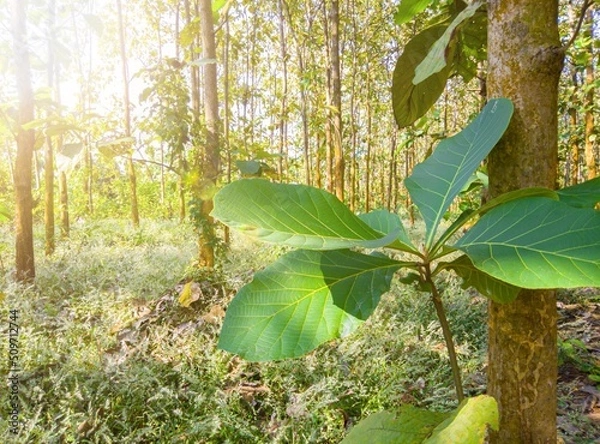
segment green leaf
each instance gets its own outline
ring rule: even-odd
[[[506,303],[511,302],[516,299],[521,289],[497,279],[477,269],[468,256],[464,255],[449,263],[440,263],[441,269],[450,269],[455,271],[457,275],[463,279],[463,288],[473,287],[481,294],[499,303]]]
[[[500,280],[522,288],[571,288],[585,286],[600,286],[600,212],[590,209],[575,208],[562,202],[540,197],[530,197],[512,201],[487,212],[454,246],[469,255],[476,268]]]
[[[398,233],[397,238],[393,240],[393,242],[385,246],[408,252],[417,253],[417,249],[413,245],[398,215],[390,212],[384,209],[378,209],[358,216],[359,218],[372,228],[385,235],[389,235],[391,233]]]
[[[405,404],[396,411],[382,411],[371,415],[361,421],[353,427],[341,444],[421,444],[438,424],[448,417],[448,413],[435,412]]]
[[[415,74],[412,80],[413,85],[417,85],[424,81],[431,76],[443,70],[447,65],[447,61],[450,61],[446,57],[451,39],[458,39],[457,28],[464,22],[470,19],[481,5],[482,1],[477,1],[464,9],[457,15],[446,29],[442,35],[431,47],[425,58],[422,61],[415,69]]]
[[[408,405],[400,407],[396,412],[390,411],[383,411],[369,416],[354,427],[341,444],[458,444],[476,444],[483,443],[488,425],[498,431],[498,411],[496,402],[492,396],[481,395],[476,397],[466,399],[451,413],[434,412]]]
[[[567,187],[557,191],[560,201],[575,207],[588,208],[594,208],[600,201],[600,177],[595,178],[573,186]]]
[[[478,209],[474,215],[482,215],[496,207],[518,199],[530,197],[542,197],[555,200],[558,200],[559,196],[556,192],[544,187],[530,187],[511,191],[503,194],[489,201]]]
[[[397,25],[402,25],[406,23],[419,13],[425,10],[429,4],[433,2],[433,0],[402,0],[396,11],[394,15],[394,20]]]
[[[426,249],[432,246],[436,233],[439,224],[454,198],[458,195],[480,164],[498,141],[507,127],[512,115],[513,105],[508,99],[492,99],[472,123],[468,125],[463,131],[441,142],[431,156],[413,169],[413,173],[404,181],[413,201],[419,209],[426,223]]]
[[[426,29],[411,39],[404,49],[396,64],[393,76],[392,89],[392,100],[395,119],[397,124],[400,128],[410,125],[426,113],[437,100],[444,90],[446,82],[451,73],[451,67],[447,66],[439,72],[429,77],[424,81],[416,85],[412,83],[416,67],[424,60],[433,44],[442,36],[447,27],[440,25]]]
[[[396,231],[385,236],[370,227],[355,215],[333,195],[323,190],[303,185],[280,184],[258,179],[242,179],[226,186],[218,192],[215,198],[212,216],[229,226],[241,231],[262,241],[309,249],[326,250],[355,247],[374,248],[385,246],[399,236]]]
[[[237,160],[235,163],[240,172],[245,175],[258,175],[261,168],[261,164],[257,161],[252,160],[248,161],[243,161]]]
[[[255,274],[254,279],[240,290],[228,308],[218,346],[222,349],[238,354],[249,361],[274,360],[301,356],[327,341],[350,334],[370,315],[377,305],[381,295],[389,290],[392,276],[404,263],[392,260],[384,256],[367,255],[347,250],[321,252],[317,251],[297,250],[286,254],[262,271]]]
[[[451,416],[441,422],[433,431],[431,437],[423,441],[423,444],[451,444],[455,443],[466,444],[479,444],[485,442],[486,432],[488,425],[494,430],[498,430],[498,409],[496,401],[493,397],[485,395],[481,395],[476,397],[465,399],[453,413]]]
[[[12,216],[11,215],[7,207],[3,205],[0,202],[0,222],[6,221],[11,219]]]

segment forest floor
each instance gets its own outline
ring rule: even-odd
[[[0,420],[0,442],[30,443],[79,442],[179,443],[337,443],[351,426],[370,413],[408,403],[437,410],[448,410],[456,405],[442,333],[427,295],[396,283],[370,319],[350,337],[324,345],[303,358],[269,363],[248,363],[216,348],[218,333],[229,300],[256,272],[283,252],[282,248],[268,247],[237,237],[218,272],[210,276],[199,274],[192,265],[196,253],[194,231],[187,225],[146,221],[140,230],[133,230],[124,221],[102,221],[74,226],[69,240],[61,241],[53,257],[38,257],[36,285],[19,286],[7,276],[12,257],[10,227],[0,225],[0,277],[0,312],[4,334],[11,313],[17,313],[20,372],[19,385],[21,432],[14,438],[4,415]],[[600,290],[561,291],[559,305],[560,321],[559,432],[565,443],[595,443],[600,437]],[[486,300],[462,289],[457,280],[447,275],[441,285],[456,344],[468,396],[485,392]],[[180,304],[185,282],[191,282],[186,290],[188,307]],[[41,230],[36,235],[36,251],[43,251]],[[0,360],[0,374],[8,374],[7,360]],[[0,350],[6,357],[8,340],[3,340]],[[2,404],[7,404],[8,394],[2,389]]]

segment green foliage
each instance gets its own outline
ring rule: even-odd
[[[428,53],[421,63],[416,67],[414,72],[415,76],[412,80],[412,84],[416,85],[422,82],[432,75],[436,74],[444,69],[448,62],[446,55],[451,40],[457,32],[457,28],[465,22],[473,17],[483,2],[477,0],[464,9],[455,17],[439,39],[432,45]]]
[[[509,123],[513,107],[507,99],[494,99],[489,102],[477,118],[460,133],[441,142],[432,155],[415,169],[405,183],[413,201],[422,214],[426,228],[424,243],[416,250],[398,218],[391,213],[379,211],[358,218],[333,196],[321,190],[301,185],[274,184],[260,180],[242,180],[228,185],[216,195],[213,215],[229,225],[261,240],[318,251],[299,250],[287,254],[261,272],[237,294],[226,315],[219,344],[222,348],[252,360],[273,360],[298,356],[311,350],[321,343],[350,333],[373,312],[382,294],[388,291],[392,275],[401,268],[412,270],[406,280],[431,293],[450,352],[453,347],[435,278],[442,270],[455,270],[463,279],[464,287],[473,286],[483,294],[499,302],[510,302],[517,296],[520,288],[546,288],[600,285],[600,214],[595,209],[574,207],[565,202],[588,206],[600,190],[597,183],[583,185],[562,194],[537,188],[514,192],[494,200],[478,210],[467,209],[439,236],[438,229],[449,206],[465,187],[481,163],[503,134]],[[488,423],[497,428],[497,409],[491,398],[474,398],[460,405],[456,414],[426,440],[417,436],[415,442],[447,442],[448,437],[463,436],[460,442],[481,442]],[[367,255],[345,249],[352,247],[374,248],[378,246],[411,254],[413,261],[397,261],[382,255]],[[373,419],[375,439],[388,440],[390,431],[381,428],[381,421],[397,431],[401,429],[388,414]],[[482,217],[454,246],[449,243],[458,230],[475,216]],[[455,354],[449,353],[460,401],[460,376]],[[437,261],[458,249],[467,254],[447,263]],[[581,199],[575,197],[578,189],[583,191]]]
[[[545,198],[531,197],[513,201],[495,208],[484,215],[455,245],[469,256],[477,268],[498,279],[523,288],[569,288],[587,286],[600,286],[600,212],[590,209],[575,208],[561,202]]]
[[[369,317],[377,305],[381,295],[389,290],[393,273],[404,264],[381,256],[372,256],[346,250],[327,251],[323,252],[299,250],[286,254],[264,270],[256,274],[252,282],[244,287],[230,305],[227,312],[228,328],[223,331],[218,344],[222,349],[234,352],[249,360],[271,360],[301,356],[323,343],[335,338],[347,336]]]
[[[423,162],[415,167],[411,175],[405,180],[405,184],[413,200],[423,216],[427,227],[426,246],[427,250],[431,250],[438,226],[451,203],[460,192],[479,165],[496,144],[506,129],[512,115],[513,107],[511,102],[505,99],[496,99],[490,101],[476,119],[462,131],[453,137],[443,140],[431,156]]]
[[[392,99],[395,119],[398,127],[405,127],[412,124],[429,110],[441,95],[449,78],[458,74],[467,82],[477,74],[477,62],[485,59],[486,47],[486,14],[478,11],[483,3],[477,1],[468,6],[460,8],[450,8],[449,17],[445,12],[431,20],[435,24],[425,29],[411,39],[404,48],[402,55],[398,58],[394,71],[392,86]],[[414,7],[426,7],[425,1],[406,5],[406,10],[402,17],[410,20],[409,11]]]
[[[445,443],[478,444],[485,441],[488,426],[498,431],[498,412],[496,402],[491,396],[481,395],[464,401],[454,411],[447,414],[420,409],[408,405],[402,407],[396,412],[383,411],[369,417],[356,426],[342,442],[342,444],[358,444],[368,442],[374,444],[440,444]]]
[[[438,409],[448,408],[448,368],[439,361],[441,334],[431,311],[425,309],[423,296],[409,288],[394,288],[380,301],[380,308],[368,320],[369,327],[357,330],[350,340],[326,346],[301,358],[272,363],[248,363],[216,349],[219,325],[201,321],[208,311],[198,302],[189,309],[178,308],[176,286],[196,252],[190,225],[143,220],[141,230],[134,230],[128,220],[105,220],[73,225],[70,240],[59,243],[55,257],[41,256],[37,262],[38,282],[37,286],[18,286],[10,279],[0,279],[0,292],[7,296],[0,304],[0,314],[7,320],[7,309],[20,309],[23,370],[21,412],[27,423],[18,439],[12,440],[4,417],[0,418],[0,441],[8,443],[39,442],[213,442],[252,443],[295,442],[337,444],[345,432],[344,415],[352,422],[378,410],[394,408],[401,392],[422,406]],[[482,369],[485,338],[485,303],[474,303],[450,276],[447,283],[450,316],[462,325],[456,342],[470,354],[461,355],[463,365],[473,371]],[[228,283],[238,289],[249,280],[249,270],[259,269],[281,250],[267,249],[232,233],[232,248],[224,268]],[[230,296],[203,291],[206,304],[223,304]],[[11,238],[11,227],[0,225],[0,245]],[[8,360],[0,361],[0,374],[6,374]],[[43,230],[36,231],[36,244],[43,240]],[[479,385],[471,384],[473,391],[482,391]]]
[[[11,216],[9,211],[8,208],[1,203],[0,204],[0,222],[2,222],[10,220]]]
[[[383,234],[373,229],[355,215],[342,203],[329,193],[315,188],[302,185],[277,184],[258,179],[242,179],[223,188],[215,197],[215,208],[212,215],[226,224],[262,241],[310,249],[325,250],[356,247],[375,248],[386,245],[401,233],[397,232]],[[242,206],[238,203],[246,201],[247,205]]]
[[[396,24],[400,25],[404,24],[408,22],[416,15],[421,12],[425,10],[429,4],[433,2],[433,0],[402,0],[398,7],[394,17]]]

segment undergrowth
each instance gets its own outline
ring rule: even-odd
[[[68,442],[121,443],[337,443],[349,427],[368,414],[405,403],[442,410],[454,407],[452,381],[442,334],[427,294],[396,284],[373,315],[352,337],[330,343],[302,358],[271,363],[248,363],[215,348],[223,310],[233,295],[259,269],[282,252],[235,237],[232,248],[217,275],[204,277],[215,291],[185,309],[176,302],[183,283],[191,274],[189,265],[197,253],[192,227],[164,222],[145,222],[139,231],[120,221],[103,221],[75,226],[69,240],[60,241],[56,253],[48,258],[38,256],[36,285],[20,286],[7,277],[11,242],[8,231],[1,232],[5,281],[0,284],[3,331],[7,329],[9,310],[19,310],[19,354],[22,370],[19,391],[23,428],[17,439],[9,433],[5,414],[0,421],[0,441],[41,443]],[[484,391],[485,327],[485,301],[462,290],[455,280],[448,278],[442,283],[448,314],[455,336],[467,394],[474,395]],[[42,251],[42,232],[36,233],[36,251]],[[0,373],[7,374],[7,360],[0,360]],[[6,410],[8,395],[2,387],[2,406]],[[7,341],[3,339],[1,352],[5,357]]]

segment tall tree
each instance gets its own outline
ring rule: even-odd
[[[117,0],[118,22],[119,30],[120,53],[122,66],[123,86],[124,115],[125,133],[125,137],[131,137],[131,118],[129,84],[128,61],[126,49],[125,28],[121,0]],[[132,151],[127,154],[126,160],[130,186],[131,212],[131,217],[134,228],[139,226],[139,217],[137,193],[137,180]]]
[[[585,154],[587,169],[587,179],[592,179],[597,176],[597,172],[595,150],[595,135],[594,133],[595,127],[594,109],[595,89],[594,54],[593,33],[594,22],[593,17],[594,14],[593,3],[586,13],[586,31],[585,35],[589,40],[588,48],[589,60],[585,69],[586,76],[585,81],[586,88],[585,103]]]
[[[55,249],[55,226],[54,203],[54,157],[52,139],[50,135],[46,135],[46,146],[44,172],[45,180],[45,203],[44,207],[45,233],[45,252],[48,256],[53,253]],[[55,66],[54,47],[56,39],[56,33],[55,29],[56,23],[56,4],[55,0],[48,1],[48,51],[47,74],[48,86],[52,89],[55,85]],[[47,115],[50,117],[50,110]]]
[[[220,171],[218,97],[216,54],[216,45],[211,0],[199,0],[199,12],[201,24],[201,31],[203,54],[205,61],[203,70],[204,80],[205,143],[201,161],[203,182],[202,187],[207,190],[214,189]],[[209,215],[213,207],[212,196],[204,196],[202,200],[201,217],[205,221],[200,238],[200,266],[212,269],[215,264],[214,240],[216,236],[213,218]]]
[[[14,173],[14,179],[16,202],[15,233],[16,268],[16,278],[21,281],[31,281],[35,276],[34,249],[33,243],[32,190],[32,162],[35,140],[34,130],[24,130],[23,125],[33,120],[34,116],[34,99],[32,87],[26,24],[26,2],[19,0],[11,0],[13,42],[16,82],[19,102],[18,117],[17,150]]]
[[[340,52],[340,29],[339,6],[339,0],[331,0],[329,13],[330,37],[329,47],[330,51],[331,73],[331,83],[332,91],[331,95],[333,110],[332,120],[333,122],[332,133],[335,192],[336,196],[342,201],[344,200],[344,176],[345,166],[342,139],[342,116],[341,93],[341,75]]]
[[[560,46],[557,21],[559,0],[489,0],[488,5],[488,46],[489,68],[487,87],[489,97],[506,97],[512,100],[515,106],[513,118],[503,138],[490,155],[488,169],[490,177],[490,195],[494,197],[509,191],[526,187],[539,186],[555,188],[557,179],[558,141],[558,81],[562,67],[564,50]],[[523,290],[515,302],[508,304],[489,303],[489,343],[488,392],[498,400],[500,414],[500,431],[493,441],[499,443],[556,443],[557,317],[555,292]]]

